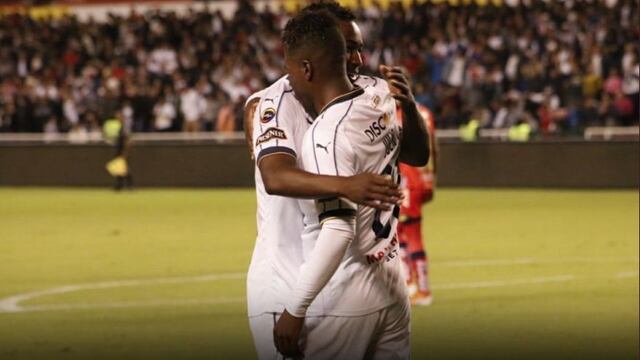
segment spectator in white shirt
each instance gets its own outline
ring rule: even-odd
[[[206,102],[203,96],[194,88],[190,87],[183,92],[181,96],[181,103],[180,108],[184,120],[183,129],[189,132],[198,131],[200,128],[202,115],[206,107]]]
[[[176,117],[176,110],[174,104],[167,100],[166,95],[155,105],[153,111],[154,117],[154,121],[153,126],[156,131],[170,131]]]

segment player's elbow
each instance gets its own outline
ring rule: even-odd
[[[291,179],[299,170],[296,165],[295,158],[288,155],[278,154],[274,154],[266,157],[259,161],[258,168],[260,172],[266,192],[271,195],[291,196]]]
[[[284,195],[285,189],[285,182],[279,175],[275,174],[271,174],[267,175],[263,174],[263,181],[266,193],[270,195]]]

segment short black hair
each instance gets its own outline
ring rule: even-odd
[[[304,47],[308,47],[312,49],[316,52],[323,52],[326,56],[331,56],[331,60],[344,61],[344,56],[346,56],[346,44],[344,38],[338,29],[337,24],[333,16],[328,11],[317,11],[315,12],[300,12],[288,21],[284,29],[282,36],[282,41],[289,52],[294,52]]]
[[[354,14],[350,9],[343,6],[336,2],[332,1],[321,1],[319,2],[313,3],[303,8],[300,12],[310,12],[327,11],[339,21],[346,21],[348,22],[357,20]]]

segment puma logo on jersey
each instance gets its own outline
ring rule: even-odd
[[[316,143],[316,148],[320,148],[324,150],[328,155],[329,151],[328,153],[328,147],[331,143],[331,141],[325,145],[324,146],[318,143]]]

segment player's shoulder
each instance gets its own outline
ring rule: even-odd
[[[245,110],[250,104],[255,103],[260,101],[266,91],[267,88],[260,90],[253,93],[247,98],[244,104],[244,105]]]
[[[327,104],[321,113],[322,122],[324,126],[337,125],[346,118],[350,118],[350,122],[360,119],[365,119],[388,112],[392,112],[395,107],[395,101],[389,92],[383,91],[374,87],[361,88],[357,86],[354,90],[339,97]]]
[[[390,92],[374,87],[368,87],[363,89],[362,94],[354,100],[353,109],[353,115],[356,116],[360,115],[371,116],[374,114],[379,114],[387,112],[392,112],[395,108],[395,100]]]
[[[358,86],[365,89],[368,88],[374,88],[384,92],[390,92],[389,87],[387,81],[381,78],[373,76],[363,75],[359,75],[357,79],[353,82]]]
[[[258,100],[261,106],[265,99],[273,99],[281,97],[285,93],[293,91],[291,87],[287,76],[285,75],[277,80],[266,88],[260,90],[255,92],[248,97],[245,103],[245,107],[252,102]]]
[[[295,98],[287,76],[283,76],[267,88],[261,90],[260,99],[257,108],[257,114],[259,114],[260,120],[263,124],[268,124],[272,119],[286,120],[290,118],[295,118],[298,116],[279,116],[279,113],[289,114],[287,115],[296,114],[300,111],[300,106]]]
[[[318,120],[314,126],[317,128],[333,128],[342,123],[344,119],[348,117],[352,112],[354,105],[358,98],[359,98],[365,94],[365,89],[356,86],[353,90],[349,92],[337,97],[327,104],[324,107],[320,112]]]
[[[373,87],[369,87],[364,89],[358,87],[351,92],[336,99],[325,108],[320,117],[314,125],[314,132],[319,133],[328,133],[332,134],[340,132],[344,132],[348,134],[349,142],[359,142],[358,138],[363,134],[373,131],[379,134],[395,121],[395,101],[389,92],[382,91]]]
[[[264,89],[265,93],[262,95],[275,95],[279,94],[283,92],[286,92],[293,91],[289,82],[288,75],[284,75],[273,83],[268,87]]]
[[[357,98],[354,102],[349,119],[345,126],[345,130],[350,138],[350,143],[368,146],[373,143],[378,139],[385,137],[387,133],[392,131],[397,128],[396,111],[396,105],[395,100],[390,92],[382,91],[373,87],[363,89],[363,94]]]

